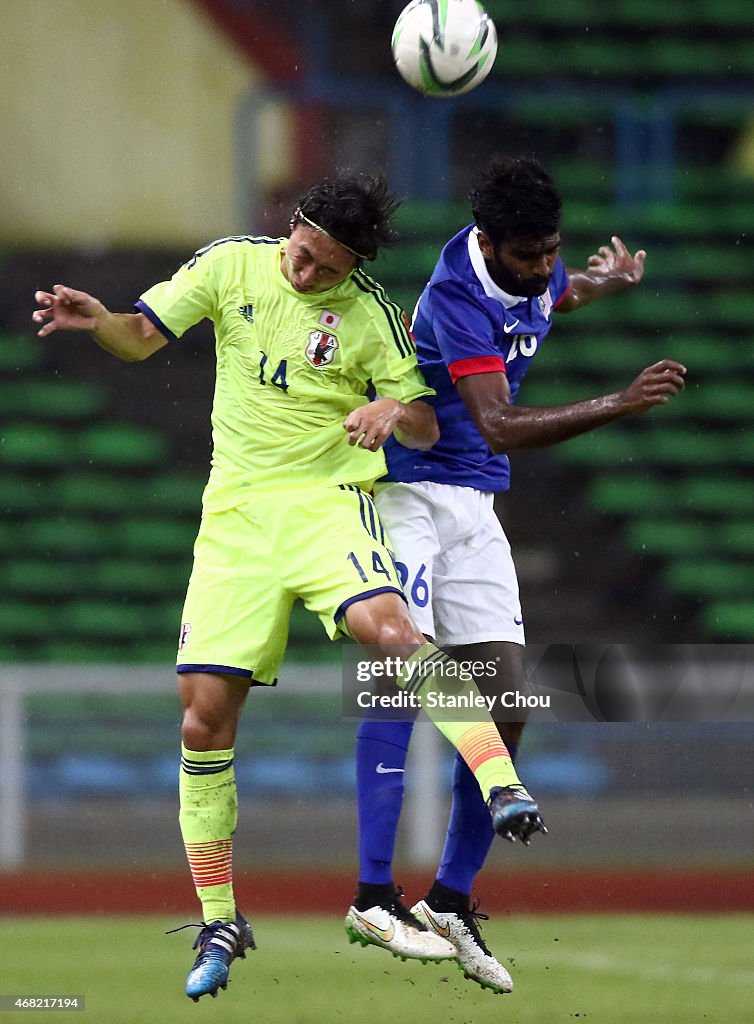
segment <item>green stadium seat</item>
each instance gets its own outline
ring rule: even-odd
[[[562,193],[570,200],[588,201],[592,203],[601,202],[607,210],[612,206],[615,190],[615,178],[613,169],[599,163],[582,160],[562,160],[556,157],[550,162],[550,169]]]
[[[719,535],[726,551],[744,556],[754,556],[754,518],[727,522],[718,528]]]
[[[559,447],[558,454],[566,461],[594,465],[623,464],[677,466],[691,465],[704,466],[710,464],[745,464],[747,456],[738,438],[722,431],[683,430],[669,427],[659,421],[660,412],[654,412],[657,417],[656,429],[648,430],[604,428],[578,437]],[[653,416],[651,412],[644,415],[644,419]]]
[[[705,598],[731,598],[735,596],[750,597],[752,590],[752,580],[754,576],[754,562],[732,562],[719,559],[689,559],[682,557],[671,562],[663,569],[663,577],[667,586],[679,593],[690,596],[695,595]]]
[[[82,637],[78,639],[52,638],[40,648],[41,656],[46,663],[65,665],[74,664],[104,665],[102,666],[135,664],[140,662],[140,645],[136,642],[119,642],[120,638],[114,636],[103,639],[90,636]]]
[[[90,592],[126,596],[137,595],[141,597],[150,596],[183,597],[191,569],[190,548],[184,561],[155,563],[147,559],[123,558],[105,558],[92,567],[90,580],[88,588]]]
[[[708,551],[711,531],[708,526],[686,521],[662,519],[635,519],[626,526],[626,537],[630,547],[634,550],[661,557],[680,556],[695,557],[696,553]]]
[[[715,602],[707,607],[703,613],[703,624],[710,634],[719,639],[733,640],[748,642],[754,641],[754,601],[741,599],[734,601],[723,601]]]
[[[11,422],[0,425],[0,463],[13,466],[48,468],[58,468],[70,461],[76,450],[74,439],[67,433],[59,428],[36,422],[25,423]]]
[[[643,453],[632,434],[606,428],[576,437],[558,448],[558,457],[568,462],[597,466],[640,463]]]
[[[667,37],[662,40],[662,44],[651,48],[648,55],[647,72],[662,75],[682,77],[692,76],[696,78],[728,74],[731,70],[732,56],[730,41],[716,38],[702,38],[695,36],[686,39]]]
[[[602,476],[590,486],[589,497],[593,506],[600,512],[623,515],[644,514],[648,513],[657,514],[676,505],[675,494],[677,488],[668,482],[652,477],[623,476],[614,478]]]
[[[4,571],[4,586],[7,594],[52,598],[76,594],[81,590],[88,587],[90,571],[88,567],[72,564],[51,558],[45,559],[24,558],[8,562]]]
[[[749,478],[697,476],[683,483],[684,504],[690,511],[719,516],[737,516],[754,515],[754,486]]]
[[[189,515],[198,523],[201,511],[202,494],[206,483],[206,475],[167,473],[140,483],[138,501],[141,509],[150,513],[161,513],[165,515]]]
[[[56,609],[43,603],[29,601],[15,600],[5,596],[0,599],[0,636],[4,641],[11,640],[17,640],[21,641],[46,637],[57,625],[58,614]]]
[[[38,512],[47,509],[49,501],[49,487],[45,481],[26,476],[11,474],[5,474],[0,477],[0,515],[15,515],[19,513]]]
[[[71,519],[64,516],[40,517],[23,524],[15,529],[15,539],[18,549],[25,552],[57,557],[61,555],[92,557],[108,549],[112,536],[112,530],[100,523],[87,519]]]
[[[83,600],[71,601],[62,607],[59,614],[60,626],[73,637],[112,638],[116,641],[138,643],[141,638],[157,636],[164,630],[164,618],[159,607],[143,604],[135,604],[123,602],[107,602],[101,599],[97,601]],[[173,629],[174,636],[177,629],[177,624]]]
[[[661,5],[651,0],[612,0],[611,6],[624,31],[628,30],[632,27],[639,30],[667,26],[677,30],[679,25],[684,25],[689,14],[689,3],[682,0],[666,0]]]
[[[42,343],[35,337],[0,333],[0,374],[9,376],[16,375],[21,371],[37,367],[41,362],[43,350]]]
[[[114,549],[127,553],[145,557],[190,558],[194,543],[198,530],[198,522],[184,522],[172,519],[142,518],[126,519],[119,527],[113,541]]]
[[[452,234],[455,226],[459,229],[470,221],[468,203],[437,203],[413,199],[408,200],[399,207],[395,220],[396,228],[404,241],[429,237],[436,243]],[[380,257],[374,264],[375,268],[381,266]],[[381,281],[379,273],[375,272],[375,276]],[[389,254],[383,253],[384,258]]]
[[[168,446],[165,437],[155,431],[134,424],[118,423],[107,423],[100,426],[85,429],[78,435],[77,442],[79,459],[97,466],[119,467],[125,469],[152,466],[161,462],[166,458]]]
[[[83,473],[75,471],[61,476],[50,485],[51,496],[58,508],[64,513],[91,513],[113,515],[129,514],[141,507],[141,485],[131,479],[113,474]]]
[[[106,391],[94,384],[82,381],[69,381],[58,378],[46,378],[37,380],[26,380],[0,381],[0,408],[4,415],[41,419],[79,420],[97,415],[104,410],[106,402]]]

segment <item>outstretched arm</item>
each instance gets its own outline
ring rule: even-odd
[[[545,408],[521,407],[510,404],[510,389],[504,373],[475,374],[459,379],[456,385],[480,432],[493,452],[499,454],[513,450],[541,447],[561,442],[625,416],[642,414],[654,405],[664,404],[684,387],[685,367],[675,361],[666,359],[644,369],[628,387],[621,391],[558,407]]]
[[[167,340],[142,313],[128,314],[111,313],[96,297],[57,283],[51,292],[38,290],[34,295],[39,307],[33,314],[34,323],[42,325],[37,336],[45,337],[57,330],[84,331],[89,332],[100,347],[126,361],[139,361],[145,359],[167,344]]]
[[[619,237],[613,236],[611,240],[613,246],[602,246],[597,253],[589,256],[587,270],[568,270],[570,290],[557,307],[558,312],[570,312],[613,292],[620,291],[638,284],[643,278],[646,252],[639,249],[633,257]]]
[[[343,422],[349,437],[349,443],[376,452],[393,432],[402,445],[413,449],[428,450],[439,438],[439,429],[433,408],[427,403],[420,400],[404,403],[392,398],[381,398],[356,408]]]

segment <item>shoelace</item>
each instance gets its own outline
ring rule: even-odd
[[[479,900],[475,900],[473,904],[470,908],[459,915],[465,926],[481,949],[485,955],[492,956],[482,937],[479,922],[489,920],[489,915],[479,912]]]
[[[202,945],[202,946],[212,938],[216,932],[222,928],[234,924],[234,922],[214,922],[210,924],[203,922],[200,923],[195,922],[185,924],[174,929],[169,930],[165,932],[166,935],[176,933],[187,928],[195,927],[201,929],[192,946],[192,950]]]
[[[401,900],[404,893],[402,887],[396,887],[392,901],[383,908],[403,923],[412,928],[419,931],[426,931],[426,928],[413,915]]]

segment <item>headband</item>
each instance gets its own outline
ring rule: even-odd
[[[294,211],[293,218],[293,222],[304,221],[307,225],[331,238],[337,244],[344,248],[359,259],[364,261],[371,258],[358,252],[349,246],[333,236],[326,230],[303,214],[301,207],[299,207]]]

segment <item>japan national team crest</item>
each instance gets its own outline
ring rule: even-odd
[[[335,353],[339,346],[337,338],[333,335],[321,330],[313,330],[308,337],[308,342],[305,352],[307,358],[313,366],[319,368],[332,363]]]
[[[539,302],[540,308],[545,318],[549,320],[553,304],[549,289],[549,287],[542,296],[539,297]]]

